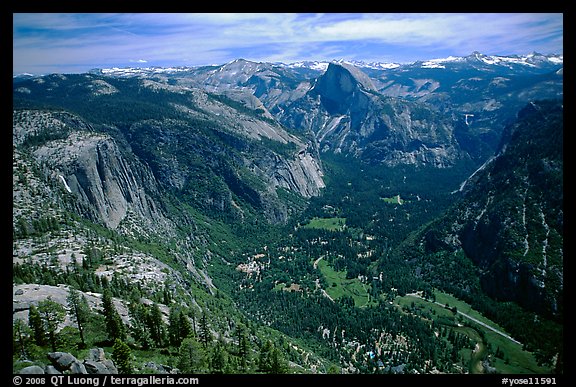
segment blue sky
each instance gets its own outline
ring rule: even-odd
[[[305,60],[329,60],[338,59],[404,63],[453,56],[464,56],[476,51],[489,55],[527,54],[533,52],[545,54],[563,54],[563,15],[539,13],[406,13],[350,13],[302,14],[280,13],[128,13],[112,14],[48,13],[44,14],[14,13],[13,18],[13,74],[79,73],[95,68],[117,67],[192,66],[226,63],[239,58],[250,60],[287,63]]]

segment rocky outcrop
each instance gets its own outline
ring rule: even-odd
[[[143,365],[143,371],[147,373],[164,374],[177,374],[180,372],[178,368],[167,366],[169,365],[158,364],[154,362],[148,362]]]
[[[62,352],[52,352],[47,354],[48,358],[52,364],[55,369],[61,373],[80,374],[87,374],[86,369],[82,363],[72,355],[70,353]]]
[[[42,374],[46,373],[45,368],[35,365],[31,365],[33,366],[29,366],[22,368],[19,372],[19,374]]]
[[[52,286],[50,285],[28,284],[13,285],[13,321],[19,319],[23,321],[28,321],[28,312],[31,305],[37,306],[39,302],[49,298],[53,301],[66,307],[68,304],[67,299],[69,292],[69,287],[65,285]],[[130,322],[128,308],[125,302],[113,297],[113,302],[115,307],[125,324],[129,325]],[[101,306],[101,294],[95,293],[85,293],[81,293],[85,296],[89,306],[93,310],[98,310]],[[61,327],[68,326],[77,327],[76,323],[67,315]]]
[[[92,125],[78,115],[65,112],[36,110],[20,110],[14,112],[13,123],[13,144],[21,149],[31,149],[30,154],[34,162],[40,166],[44,175],[53,181],[55,186],[61,187],[62,197],[74,211],[114,230],[130,214],[141,220],[144,225],[150,219],[154,219],[155,227],[161,225],[165,228],[169,228],[159,204],[156,200],[160,195],[158,184],[149,168],[132,155],[129,151],[122,151],[113,137],[108,134],[96,132]]]
[[[103,348],[92,348],[89,352],[88,356],[83,362],[79,360],[71,354],[66,352],[51,352],[46,355],[51,364],[47,365],[43,367],[36,365],[29,366],[24,368],[19,371],[20,374],[118,374],[118,371],[112,360],[106,358]]]
[[[17,373],[22,374],[78,374],[93,375],[118,374],[119,372],[113,361],[107,358],[103,348],[92,348],[85,359],[81,361],[71,354],[66,352],[51,352],[46,355],[51,364],[43,366],[31,365],[23,368]],[[178,374],[179,370],[173,367],[153,362],[147,362],[142,365],[142,370],[147,373],[164,374]]]
[[[299,193],[306,198],[319,195],[321,189],[325,187],[325,184],[323,180],[323,171],[317,158],[307,151],[300,151],[294,159],[289,161],[289,167],[288,169],[290,178],[285,181],[294,181],[293,185],[288,184],[288,188]]]

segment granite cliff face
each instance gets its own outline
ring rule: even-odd
[[[76,195],[81,202],[92,209],[95,220],[102,221],[108,228],[115,229],[130,211],[142,219],[157,219],[163,215],[151,195],[158,195],[157,183],[149,170],[143,165],[135,161],[130,162],[122,155],[115,142],[110,136],[75,132],[62,141],[57,141],[44,144],[34,151],[34,155],[39,162],[43,163],[53,170],[54,176],[59,178],[66,189],[71,194]]]
[[[370,99],[368,93],[375,93],[376,90],[369,77],[353,66],[342,64],[331,63],[324,74],[318,78],[312,90],[312,92],[320,97],[321,103],[324,108],[330,114],[344,114],[350,110],[366,113]]]
[[[155,200],[159,195],[158,184],[147,167],[133,158],[129,159],[123,155],[113,138],[107,134],[95,133],[90,125],[77,116],[62,112],[34,111],[23,111],[14,116],[14,144],[23,145],[34,143],[34,138],[38,144],[30,145],[30,154],[35,162],[42,166],[45,174],[61,188],[63,193],[74,197],[74,207],[85,216],[112,229],[116,229],[129,213],[141,222],[151,224],[153,219],[160,226],[164,217],[161,209]]]

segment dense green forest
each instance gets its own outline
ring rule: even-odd
[[[260,242],[267,249],[253,250],[242,255],[246,261],[259,261],[259,270],[253,276],[236,271],[223,282],[240,283],[242,291],[232,293],[235,300],[253,318],[292,336],[306,338],[308,342],[317,343],[317,350],[329,358],[336,355],[334,349],[345,346],[346,339],[335,335],[334,330],[344,326],[349,334],[348,340],[370,343],[377,343],[376,337],[383,332],[403,332],[418,342],[419,346],[407,350],[413,354],[397,361],[415,369],[423,369],[425,361],[451,352],[444,347],[448,344],[433,333],[439,327],[423,319],[398,314],[391,301],[408,293],[420,291],[431,297],[435,288],[453,294],[466,301],[486,316],[500,324],[521,341],[527,343],[525,349],[535,352],[539,365],[555,367],[555,355],[562,346],[561,327],[558,323],[537,317],[512,303],[503,303],[488,297],[482,292],[478,279],[478,269],[464,253],[433,253],[414,259],[402,255],[400,245],[420,228],[434,219],[456,200],[453,190],[460,183],[461,171],[434,171],[353,164],[351,160],[333,158],[328,163],[330,183],[322,196],[314,199],[303,214],[275,237]],[[354,295],[345,293],[333,302],[320,291],[339,284],[328,283],[324,275],[314,264],[320,257],[335,270],[344,272],[347,279],[360,278],[370,303],[361,307],[355,306]],[[369,372],[397,365],[389,359],[381,358],[382,367],[362,369]],[[334,339],[327,342],[324,330],[317,330],[319,326],[329,329]],[[403,198],[402,204],[382,199],[397,195]],[[446,359],[432,362],[436,365],[450,363]],[[557,338],[543,344],[540,337]]]

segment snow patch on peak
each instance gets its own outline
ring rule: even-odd
[[[303,61],[291,63],[285,66],[292,68],[305,68],[322,71],[326,71],[330,63],[341,64],[345,64],[360,68],[379,70],[394,69],[400,67],[401,65],[397,63],[385,62],[367,62],[361,61],[351,60],[337,59],[339,60],[325,61]]]
[[[146,76],[158,74],[169,74],[191,70],[187,67],[126,67],[122,68],[116,67],[106,68],[94,70],[91,72],[111,76],[123,77],[138,76]]]
[[[522,65],[530,67],[538,67],[539,64],[547,62],[554,65],[559,65],[563,64],[563,55],[544,55],[536,53],[533,53],[525,55],[512,55],[508,56],[492,55],[486,55],[476,51],[465,57],[450,56],[446,58],[438,58],[416,63],[421,63],[421,68],[446,68],[446,63],[463,62],[468,61],[473,62],[477,61],[488,65],[507,66],[518,65]]]
[[[446,58],[441,58],[433,59],[423,62],[421,66],[423,68],[440,68],[444,69],[445,67],[444,63],[451,62],[462,61],[465,59],[461,57],[450,56]]]
[[[329,62],[321,61],[301,61],[297,62],[294,62],[283,66],[285,66],[289,68],[299,68],[315,70],[322,71],[326,71],[329,65]]]

